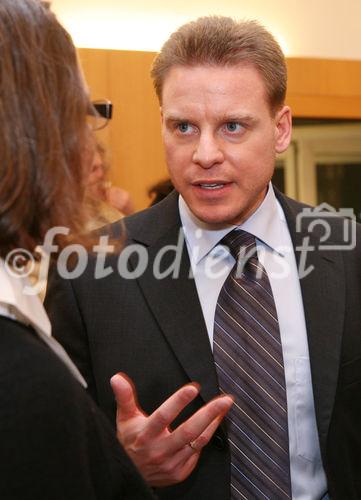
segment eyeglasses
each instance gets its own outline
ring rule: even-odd
[[[90,128],[94,131],[100,130],[104,128],[112,117],[113,106],[110,100],[102,99],[100,100],[92,101],[88,111],[87,122]]]

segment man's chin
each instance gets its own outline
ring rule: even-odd
[[[221,229],[230,226],[239,224],[238,220],[243,219],[237,214],[233,214],[226,211],[221,211],[211,207],[202,210],[190,208],[193,214],[201,223],[207,226],[212,229]]]

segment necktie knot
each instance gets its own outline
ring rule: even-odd
[[[255,237],[251,234],[243,230],[234,229],[223,238],[220,243],[228,247],[233,257],[237,260],[239,255],[241,251],[244,253],[252,253],[252,251],[255,251],[256,247]]]
[[[251,234],[243,230],[234,229],[223,238],[220,243],[223,245],[228,247],[232,256],[233,256],[237,263],[244,267],[250,259],[257,260],[257,251],[255,237]]]

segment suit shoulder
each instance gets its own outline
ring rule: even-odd
[[[336,210],[327,203],[322,203],[316,207],[294,200],[275,190],[278,199],[284,212],[289,225],[295,226],[296,232],[311,234],[317,238],[321,238],[323,240],[327,237],[330,244],[332,243],[340,245],[347,243],[344,239],[350,235],[354,240],[355,247],[357,244],[361,245],[361,224],[357,222],[353,213],[352,209],[344,209]]]
[[[136,241],[148,245],[155,241],[170,228],[180,224],[180,220],[178,206],[178,193],[174,191],[160,202],[155,205],[133,214],[101,229],[101,233],[117,238],[121,236],[128,241]]]

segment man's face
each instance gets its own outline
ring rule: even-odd
[[[165,78],[162,96],[162,133],[170,176],[176,189],[181,193],[191,211],[201,220],[212,225],[239,224],[250,216],[262,202],[267,190],[267,185],[273,173],[276,154],[285,150],[290,142],[291,120],[289,108],[284,107],[273,114],[270,109],[263,81],[257,70],[248,64],[229,67],[215,66],[173,67]]]

